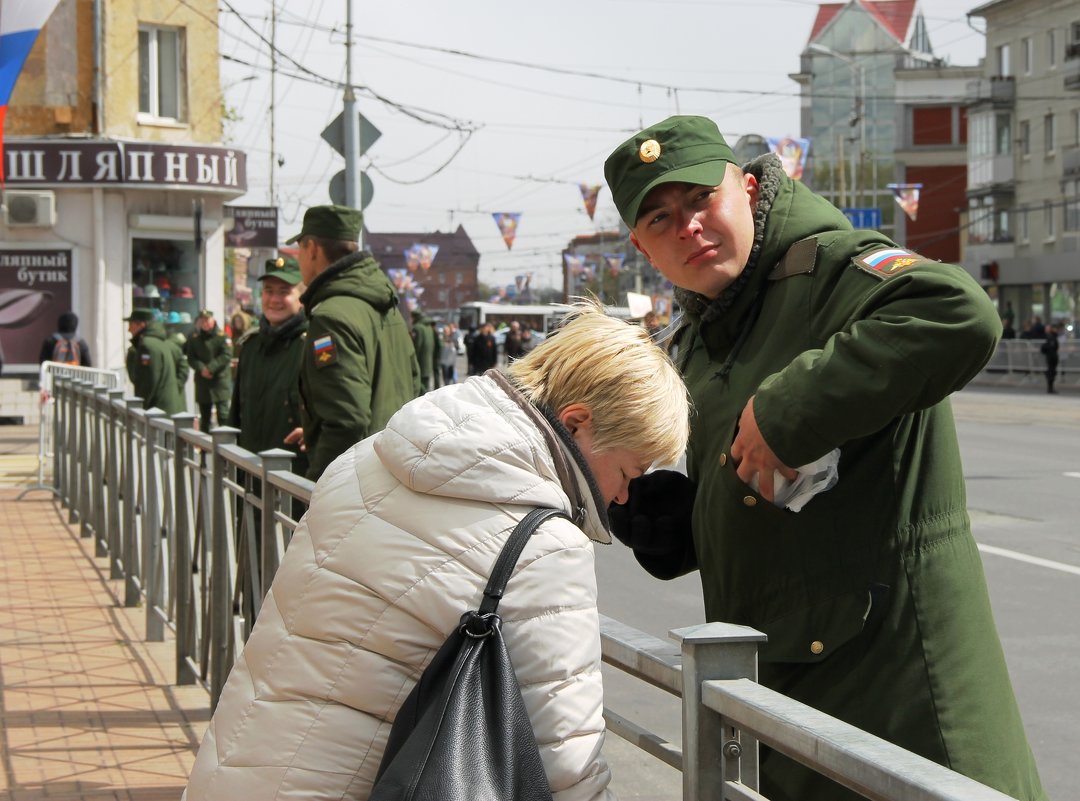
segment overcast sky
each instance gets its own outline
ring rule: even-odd
[[[365,212],[367,226],[375,232],[448,231],[462,224],[481,253],[481,281],[510,284],[516,274],[533,271],[535,285],[558,283],[560,254],[570,237],[614,226],[618,217],[605,186],[593,221],[585,213],[577,183],[603,183],[603,161],[614,146],[638,129],[677,112],[712,116],[731,142],[746,133],[780,136],[799,133],[796,85],[787,75],[796,71],[819,4],[803,0],[550,0],[540,3],[511,0],[354,0],[354,83],[369,88],[358,96],[360,110],[383,134],[362,159],[374,185],[374,199]],[[310,0],[304,3],[278,1],[278,73],[273,116],[277,153],[285,162],[274,174],[283,238],[294,232],[307,206],[329,202],[328,182],[345,164],[319,134],[342,109],[342,91],[321,82],[345,80],[345,27],[347,0]],[[268,67],[271,0],[221,0],[222,81],[227,103],[240,119],[226,127],[231,142],[247,152],[249,193],[236,204],[269,205],[271,92]],[[978,4],[956,0],[923,0],[921,4],[935,52],[953,64],[975,64],[984,55],[984,37],[969,26],[965,14]],[[494,212],[522,212],[517,239],[508,252],[490,215]]]

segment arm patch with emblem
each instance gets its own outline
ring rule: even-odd
[[[902,248],[882,246],[868,251],[852,259],[852,263],[858,268],[883,280],[897,274],[912,265],[930,260],[911,251]]]
[[[312,344],[315,364],[317,368],[323,368],[338,361],[337,349],[335,344],[331,335],[328,334],[324,336],[314,340]]]

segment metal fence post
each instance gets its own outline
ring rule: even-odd
[[[105,472],[106,460],[106,445],[110,432],[107,408],[108,400],[108,390],[104,387],[95,386],[92,392],[91,399],[93,414],[92,477],[91,494],[92,518],[95,541],[95,556],[99,558],[108,556],[107,533],[107,516],[105,500],[106,484],[107,480]]]
[[[231,666],[229,662],[232,607],[232,566],[230,556],[230,550],[227,502],[228,493],[224,490],[228,467],[225,458],[220,452],[221,446],[235,443],[239,429],[219,426],[210,432],[213,444],[212,455],[212,482],[213,492],[210,535],[211,545],[211,618],[210,625],[211,631],[210,682],[211,710],[215,709]]]
[[[76,459],[74,454],[77,452],[78,442],[76,437],[77,425],[76,389],[74,380],[67,380],[65,384],[67,389],[65,403],[66,420],[65,425],[66,433],[65,437],[66,453],[63,470],[65,490],[65,502],[69,510],[68,519],[69,523],[74,523],[77,518],[75,477],[76,473]]]
[[[66,493],[65,476],[63,470],[63,457],[67,447],[65,433],[61,425],[62,418],[61,411],[61,401],[65,399],[68,391],[65,380],[54,376],[52,387],[53,445],[53,483],[61,502],[66,502]]]
[[[268,481],[268,473],[275,471],[290,471],[294,454],[283,449],[273,449],[258,453],[262,461],[261,488],[262,500],[260,542],[260,584],[262,597],[255,599],[256,613],[261,607],[261,602],[269,588],[283,555],[279,549],[278,524],[275,516],[281,493]]]
[[[153,421],[168,417],[161,409],[154,408],[146,412],[144,423],[144,477],[142,541],[142,580],[145,596],[145,612],[146,640],[153,642],[164,641],[164,622],[160,613],[164,606],[162,551],[161,545],[162,531],[162,511],[159,495],[159,477],[156,465],[158,458],[158,433]]]
[[[744,735],[740,741],[731,727],[723,724],[719,716],[702,706],[702,681],[744,678],[757,680],[757,653],[759,645],[767,640],[764,634],[748,627],[722,623],[709,623],[675,630],[670,633],[682,645],[683,711],[683,797],[687,799],[723,798],[724,780],[737,780],[755,791],[758,785],[757,742]]]
[[[193,429],[196,415],[185,413],[172,416],[174,431],[173,472],[175,529],[173,546],[175,571],[174,584],[176,599],[175,619],[176,623],[176,683],[180,685],[197,683],[197,673],[192,667],[197,645],[195,627],[196,617],[193,588],[193,564],[192,525],[187,476],[186,457],[188,446],[182,439],[182,431]]]
[[[118,411],[117,405],[122,403],[124,391],[119,388],[106,391],[107,402],[106,479],[106,533],[111,579],[118,579],[123,577],[121,550],[122,537],[120,504],[122,495],[121,484],[121,449],[119,437],[119,426],[122,413]]]
[[[142,398],[125,398],[124,429],[124,441],[125,455],[123,487],[124,496],[123,511],[122,556],[125,581],[124,606],[129,607],[137,606],[139,602],[137,525],[136,521],[137,491],[137,465],[135,445],[135,412],[143,408]]]
[[[79,522],[80,537],[90,536],[87,511],[87,497],[88,482],[84,467],[87,463],[87,441],[88,429],[86,415],[86,390],[89,384],[83,381],[74,381],[74,388],[76,424],[75,454],[73,476],[74,501],[71,507],[75,514],[71,522]]]

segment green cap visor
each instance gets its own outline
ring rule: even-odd
[[[680,182],[705,186],[719,186],[724,179],[729,161],[724,160],[713,160],[697,164],[675,169],[656,177],[635,194],[626,204],[622,216],[628,227],[632,229],[637,223],[640,207],[651,190],[663,184]]]

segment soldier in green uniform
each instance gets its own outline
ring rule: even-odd
[[[696,409],[687,456],[688,476],[660,470],[631,483],[629,502],[610,510],[613,528],[650,572],[667,579],[700,567],[707,619],[750,625],[769,636],[760,654],[759,679],[763,684],[1020,799],[1045,799],[1018,710],[991,611],[980,556],[971,533],[957,439],[947,395],[967,384],[992,355],[1002,329],[992,302],[963,268],[924,259],[874,231],[854,230],[840,211],[785,174],[777,156],[764,155],[741,170],[712,120],[674,116],[621,143],[605,163],[605,175],[633,243],[675,286],[686,320],[678,358]],[[775,801],[857,797],[775,751],[765,750],[761,761],[762,793]],[[795,479],[797,469],[839,449],[838,482],[796,512],[773,503],[777,477]]]
[[[298,263],[292,259],[280,258],[267,261],[265,274],[260,277],[262,314],[258,324],[245,334],[235,376],[228,424],[240,429],[238,445],[255,453],[274,448],[288,448],[296,452],[292,472],[305,475],[308,460],[295,443],[287,446],[286,438],[301,426],[300,401],[298,382],[308,326],[300,300],[302,281]]]
[[[188,373],[188,365],[180,348],[168,338],[163,323],[157,320],[150,309],[135,309],[126,320],[131,338],[131,345],[126,356],[127,373],[133,385],[136,396],[143,398],[145,409],[158,408],[170,415],[186,412],[183,389]]]
[[[200,430],[206,432],[210,431],[212,410],[216,406],[218,423],[223,424],[227,420],[232,387],[231,374],[232,342],[218,327],[211,310],[205,308],[199,312],[195,325],[196,329],[184,345],[184,350],[191,368],[194,372],[195,400],[200,412]]]
[[[309,457],[308,479],[317,480],[331,461],[356,442],[384,428],[387,421],[402,405],[420,394],[420,372],[408,326],[399,311],[397,293],[371,254],[358,249],[363,216],[359,210],[341,206],[316,206],[306,211],[301,232],[287,242],[299,244],[298,260],[307,289],[301,297],[310,325],[300,373],[303,422],[303,443]]]
[[[421,391],[425,392],[438,387],[441,373],[439,362],[439,351],[436,346],[438,338],[436,333],[435,320],[418,307],[411,314],[413,340],[420,371]]]

